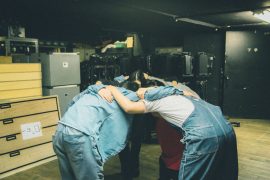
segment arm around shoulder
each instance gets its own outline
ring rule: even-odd
[[[131,101],[120,92],[116,87],[112,86],[107,86],[107,89],[109,89],[114,97],[114,98],[120,106],[126,113],[131,114],[140,114],[145,112],[145,104],[141,101],[135,102]]]

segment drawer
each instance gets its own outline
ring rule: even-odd
[[[0,138],[8,135],[21,133],[21,125],[24,124],[34,122],[39,122],[41,123],[41,127],[45,127],[55,125],[57,124],[60,118],[57,110],[52,112],[48,112],[40,114],[33,115],[16,118],[12,118],[8,119],[0,120]]]
[[[12,81],[16,81],[33,80],[37,80],[41,79],[42,75],[41,77],[41,72],[27,72],[25,73],[0,73],[0,82]]]
[[[41,72],[41,64],[39,63],[14,63],[10,64],[0,64],[0,73],[7,73],[24,72]]]
[[[28,81],[18,81],[4,82],[0,82],[0,91],[9,90],[27,89],[33,88],[37,88],[42,87],[41,80],[30,80]]]
[[[51,143],[41,144],[43,145],[36,146],[18,151],[15,151],[8,154],[1,155],[0,158],[0,174],[28,165],[51,157],[55,155],[55,154],[52,147],[52,143],[50,142]]]
[[[51,111],[58,110],[58,106],[57,97],[54,96],[52,97],[37,98],[33,99],[34,98],[29,99],[16,101],[14,100],[13,102],[3,103],[0,104],[0,120],[11,118],[28,115],[41,113]]]
[[[58,126],[53,126],[46,128],[42,128],[41,131],[42,136],[36,137],[29,139],[23,140],[22,134],[11,135],[4,137],[0,138],[0,147],[1,147],[0,151],[0,155],[9,152],[14,151],[18,149],[21,149],[36,145],[52,141],[52,135],[55,134],[56,128]]]
[[[8,64],[12,63],[12,57],[10,56],[0,56],[0,64]]]
[[[0,99],[12,99],[25,97],[38,96],[42,96],[42,89],[40,86],[39,88],[23,89],[12,90],[8,90],[0,91]]]

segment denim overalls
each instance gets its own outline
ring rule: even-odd
[[[224,118],[219,107],[210,104],[202,100],[190,98],[186,97],[194,104],[195,108],[191,115],[185,121],[182,127],[184,133],[184,137],[181,141],[186,144],[181,163],[179,174],[179,180],[199,180],[203,179],[208,180],[233,180],[238,179],[238,166],[237,147],[235,133],[229,121]]]

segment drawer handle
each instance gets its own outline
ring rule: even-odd
[[[0,109],[2,109],[11,108],[11,104],[9,103],[4,103],[6,104],[2,104],[0,105]]]
[[[9,124],[14,122],[12,118],[8,118],[10,119],[5,119],[3,120],[3,124]]]
[[[11,158],[12,157],[20,155],[20,151],[18,150],[16,151],[14,151],[9,154]]]
[[[16,140],[14,139],[16,139],[16,135],[8,135],[10,136],[6,136],[6,141]]]

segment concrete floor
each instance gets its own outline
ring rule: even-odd
[[[235,127],[236,132],[238,141],[239,167],[239,180],[269,180],[270,178],[270,120],[242,119],[232,119],[233,121],[237,121],[241,122],[241,127]],[[141,161],[140,169],[141,173],[139,177],[134,180],[156,180],[158,177],[158,158],[160,153],[160,149],[159,145],[155,144],[143,144],[140,157]],[[18,173],[3,179],[4,180],[56,180],[60,178],[57,161],[55,160],[37,167]],[[110,159],[105,165],[104,169],[105,179],[108,180],[121,180],[120,171],[120,166],[119,161],[117,156]]]

